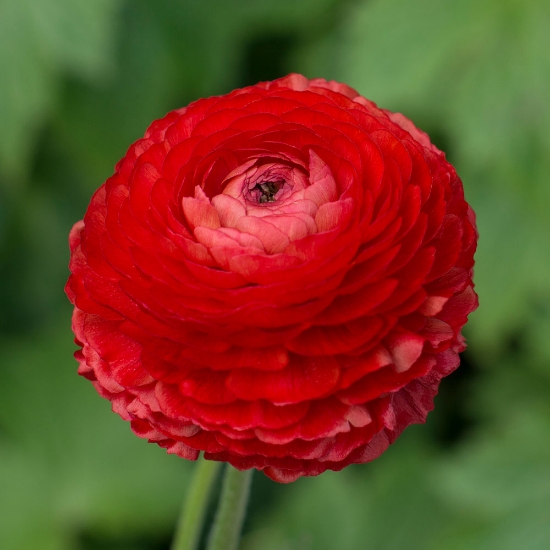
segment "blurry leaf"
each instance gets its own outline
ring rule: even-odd
[[[71,550],[70,532],[63,532],[62,526],[57,523],[54,511],[51,506],[51,496],[55,494],[55,485],[49,477],[43,463],[29,455],[15,449],[11,445],[1,444],[0,451],[0,539],[5,550]]]
[[[50,329],[31,348],[24,343],[4,344],[0,364],[0,423],[7,443],[2,445],[1,461],[8,461],[5,470],[2,463],[0,478],[0,518],[11,509],[30,510],[22,513],[17,522],[0,522],[0,540],[15,539],[18,532],[43,529],[58,536],[70,537],[84,529],[107,533],[155,533],[171,530],[185,491],[190,464],[133,435],[128,425],[110,411],[109,403],[98,396],[89,382],[77,376],[75,363],[71,356],[72,336],[68,329]],[[46,549],[37,543],[19,548]],[[21,456],[21,460],[12,458],[11,450]]]
[[[316,20],[325,17],[326,8],[335,0],[306,0],[298,3],[293,0],[211,0],[206,10],[204,2],[172,0],[153,4],[146,0],[136,0],[125,5],[120,18],[119,39],[120,45],[116,60],[118,71],[110,78],[92,83],[70,78],[63,93],[64,108],[54,122],[56,136],[89,178],[90,193],[112,174],[114,164],[122,157],[130,144],[141,137],[152,120],[162,117],[167,111],[181,107],[202,97],[226,93],[238,86],[256,83],[241,81],[243,51],[250,41],[269,33],[300,33],[313,26]]]
[[[506,416],[511,420],[504,428],[480,429],[476,438],[463,446],[458,457],[429,453],[415,438],[414,429],[409,429],[389,451],[373,463],[346,469],[339,473],[326,473],[317,478],[300,480],[287,488],[288,492],[271,518],[259,518],[243,542],[243,550],[314,550],[373,548],[380,550],[462,550],[466,548],[475,550],[516,549],[542,550],[549,547],[550,473],[548,466],[550,459],[550,410],[546,407],[533,407],[523,414]]]
[[[480,307],[471,317],[471,322],[464,328],[469,342],[475,346],[481,360],[485,363],[495,359],[498,349],[507,338],[531,324],[534,302],[542,298],[544,303],[550,296],[550,227],[519,204],[514,193],[504,190],[498,192],[485,189],[474,193],[472,200],[476,211],[478,228],[480,236],[474,271],[474,280],[480,299]],[[544,347],[546,339],[530,340],[534,350]]]
[[[278,509],[269,519],[264,518],[255,525],[243,544],[243,550],[335,550],[355,550],[365,548],[374,548],[378,550],[425,550],[437,548],[438,533],[445,527],[450,516],[443,505],[443,500],[436,498],[431,473],[434,463],[434,457],[414,439],[419,432],[413,427],[399,442],[373,463],[352,467],[336,473],[327,472],[318,477],[301,479],[287,488],[288,493]]]
[[[26,332],[41,326],[58,313],[59,304],[66,304],[63,287],[68,275],[68,254],[67,235],[75,219],[74,207],[78,202],[70,198],[75,196],[77,178],[67,181],[61,178],[56,182],[60,188],[61,193],[57,196],[40,187],[27,188],[26,192],[6,202],[6,239],[0,243],[0,331],[8,333]],[[73,188],[64,194],[63,187],[65,183]]]
[[[105,74],[110,67],[114,16],[120,0],[0,0],[0,114],[0,163],[1,171],[12,177],[24,175],[27,171],[27,164],[35,133],[54,105],[60,74],[67,70],[82,78],[95,79]]]
[[[470,408],[482,421],[475,432],[457,448],[454,454],[447,457],[433,472],[441,498],[445,499],[458,521],[450,525],[444,536],[449,543],[445,550],[461,550],[465,548],[481,550],[525,548],[531,550],[542,550],[550,546],[549,510],[550,504],[550,409],[548,401],[550,385],[547,375],[539,370],[536,359],[533,364],[522,348],[510,352],[491,368],[484,371],[476,378]]]
[[[550,381],[550,299],[547,297],[540,297],[538,301],[533,321],[529,326],[524,336],[526,346],[531,349],[537,350],[537,354],[533,359],[535,369]]]
[[[508,419],[507,425],[494,427],[491,431],[482,431],[476,439],[464,445],[460,453],[448,466],[443,468],[440,476],[441,490],[466,509],[477,508],[479,513],[490,518],[500,515],[509,514],[532,504],[550,503],[550,471],[548,467],[550,460],[550,410],[547,406],[545,410],[525,410]]]
[[[482,162],[504,156],[517,141],[516,132],[538,131],[546,141],[550,120],[550,107],[547,101],[547,91],[550,85],[550,53],[549,47],[550,13],[548,0],[516,2],[461,0],[453,3],[434,0],[422,0],[412,3],[405,0],[377,0],[361,3],[351,15],[343,75],[368,96],[389,108],[429,109],[446,118],[465,151]]]
[[[442,495],[453,501],[458,513],[471,518],[471,522],[482,522],[483,526],[474,533],[465,530],[454,537],[449,549],[467,548],[489,550],[496,548],[507,550],[523,549],[542,550],[550,547],[550,469],[550,409],[546,402],[538,406],[512,408],[513,414],[504,414],[493,431],[485,430],[463,447],[460,454],[439,470],[437,474]]]

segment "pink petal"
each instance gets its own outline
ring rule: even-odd
[[[395,369],[399,373],[408,370],[419,358],[422,353],[425,339],[419,335],[413,334],[396,334],[387,338],[388,347],[392,357]]]
[[[311,185],[304,191],[304,197],[312,201],[319,206],[325,203],[331,202],[337,200],[337,186],[331,171],[327,164],[312,150],[310,150],[310,161],[309,168]]]
[[[194,232],[198,242],[210,249],[218,247],[231,248],[238,248],[239,245],[238,241],[220,231],[204,227],[197,227]]]
[[[198,459],[200,451],[189,447],[180,441],[175,441],[165,448],[168,454],[175,454],[180,457],[185,459],[194,461]]]
[[[241,246],[246,247],[253,247],[257,248],[261,251],[264,251],[264,247],[262,242],[255,236],[246,232],[242,232],[236,229],[229,227],[222,227],[217,231],[224,234],[238,242]]]
[[[218,264],[224,269],[228,271],[232,271],[241,274],[244,278],[248,278],[250,268],[248,260],[252,258],[270,257],[261,252],[255,247],[242,247],[237,245],[231,247],[227,246],[221,247],[215,247],[208,249]],[[249,267],[242,267],[245,263]],[[253,264],[257,263],[252,260]]]
[[[300,219],[297,215],[290,216],[282,215],[274,215],[264,220],[268,223],[273,225],[287,236],[290,242],[297,240],[306,236],[309,234],[308,224],[306,224],[304,220]]]
[[[422,305],[418,310],[418,312],[428,317],[434,316],[440,313],[449,298],[441,296],[428,296],[425,301]]]
[[[241,217],[237,224],[237,229],[255,236],[261,240],[268,254],[274,254],[282,252],[290,243],[289,237],[283,232],[270,223],[266,222],[261,219],[254,217]]]
[[[210,202],[209,198],[207,196],[204,191],[199,185],[195,186],[195,194],[194,196],[196,199],[209,204]]]
[[[230,195],[222,194],[212,198],[212,204],[218,213],[221,224],[225,227],[236,227],[239,219],[246,215],[246,210],[242,203]]]
[[[221,226],[218,214],[215,208],[210,204],[192,197],[182,197],[182,203],[183,211],[188,222],[192,229],[199,227],[207,227],[215,230]]]
[[[248,233],[242,232],[236,229],[222,227],[216,230],[204,227],[197,227],[194,232],[198,241],[209,249],[216,248],[244,248],[248,249],[253,248],[255,254],[259,251],[264,252],[264,247],[261,241],[256,237]]]
[[[342,224],[342,223],[351,211],[353,203],[352,199],[349,198],[342,201],[333,202],[329,202],[321,205],[315,217],[315,221],[319,232],[329,231]]]
[[[346,419],[352,426],[357,427],[363,427],[367,425],[372,422],[372,418],[367,408],[363,405],[352,405],[346,415]]]

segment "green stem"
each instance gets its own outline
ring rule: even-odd
[[[214,524],[210,533],[207,546],[207,550],[237,550],[240,538],[241,530],[245,515],[251,484],[253,469],[242,472],[235,469],[227,464],[222,490]]]
[[[200,458],[198,463],[195,467],[194,475],[184,503],[172,545],[171,550],[196,550],[200,537],[212,487],[221,463],[207,460]]]

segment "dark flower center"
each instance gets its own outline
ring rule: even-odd
[[[272,202],[276,202],[274,197],[284,183],[283,181],[265,181],[256,184],[252,190],[253,191],[258,191],[258,202],[261,203]]]

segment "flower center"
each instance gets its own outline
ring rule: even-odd
[[[265,181],[257,183],[252,189],[252,191],[256,191],[257,201],[260,203],[275,202],[275,195],[284,184],[284,181],[280,180],[281,181]]]

